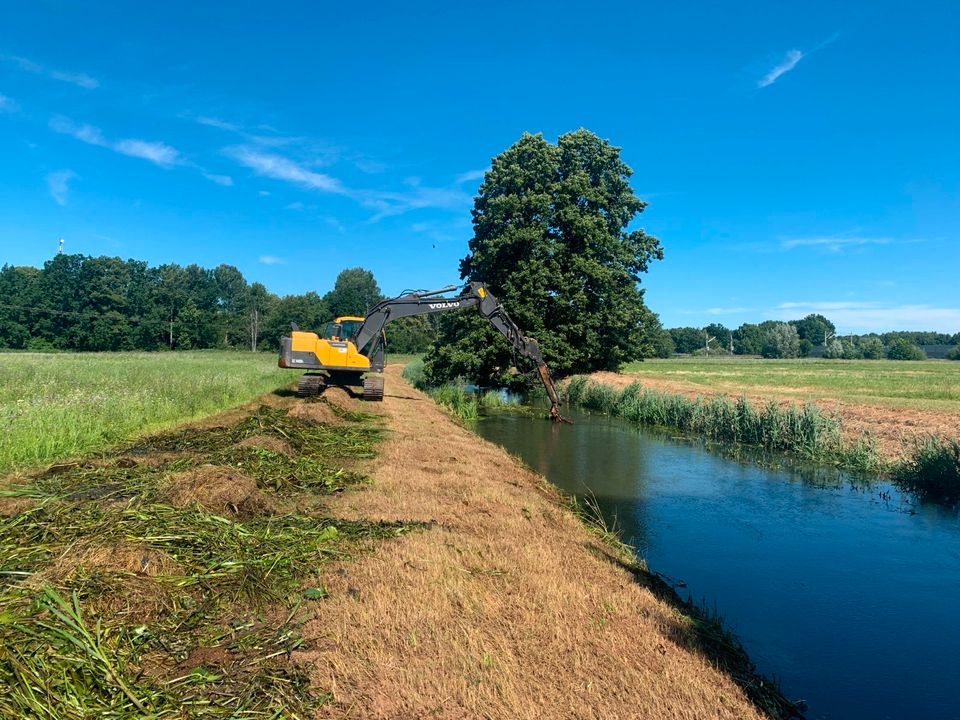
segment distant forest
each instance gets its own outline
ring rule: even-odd
[[[372,273],[359,267],[342,271],[329,292],[281,296],[270,293],[262,283],[249,283],[237,268],[224,264],[212,269],[174,264],[151,267],[144,261],[77,255],[58,255],[41,268],[4,265],[0,272],[0,349],[86,351],[222,349],[278,350],[280,336],[288,332],[293,321],[305,329],[321,332],[325,323],[339,315],[360,314],[383,298]],[[436,330],[425,316],[393,322],[388,327],[388,350],[392,352],[425,352],[433,342]]]
[[[238,269],[225,263],[213,269],[172,264],[151,267],[144,261],[60,254],[40,267],[4,265],[0,271],[0,349],[47,351],[93,351],[218,349],[278,350],[280,336],[288,332],[293,321],[306,330],[321,331],[325,323],[339,315],[359,315],[384,298],[372,273],[360,267],[342,270],[333,288],[324,293],[277,296],[259,282],[249,283]],[[927,356],[960,359],[960,333],[906,332],[838,336],[834,324],[821,314],[787,322],[769,321],[729,329],[721,324],[653,330],[652,354],[665,358],[675,354],[714,355],[730,354],[782,358],[815,356],[839,359],[922,359]],[[396,321],[387,327],[388,351],[398,353],[426,353],[437,336],[436,318],[421,316]]]
[[[900,331],[838,336],[836,326],[822,314],[811,314],[801,319],[784,322],[771,320],[757,324],[745,323],[734,329],[715,323],[702,328],[690,327],[671,328],[664,331],[660,355],[665,357],[674,354],[711,355],[757,355],[768,358],[824,357],[830,359],[872,359],[919,360],[928,357],[960,360],[960,332],[952,335],[938,332]]]

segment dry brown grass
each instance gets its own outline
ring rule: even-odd
[[[243,440],[235,445],[239,448],[258,448],[291,457],[295,454],[294,450],[289,443],[279,438],[268,435],[254,435]]]
[[[183,508],[195,503],[206,511],[232,517],[251,517],[269,513],[272,509],[271,503],[258,488],[255,481],[233,468],[211,465],[205,465],[173,476],[165,498],[175,507]]]
[[[309,667],[314,685],[332,691],[335,698],[317,713],[323,718],[760,718],[739,687],[690,647],[691,635],[683,616],[607,558],[607,552],[571,513],[561,508],[542,481],[499,448],[462,429],[428,399],[402,382],[398,367],[390,367],[383,409],[393,432],[371,471],[376,482],[369,489],[344,494],[331,502],[332,513],[353,518],[436,522],[432,528],[382,545],[377,553],[345,564],[325,579],[331,597],[317,605],[316,618],[305,627],[306,648],[295,658]]]
[[[960,419],[954,414],[937,411],[844,402],[837,400],[813,400],[814,404],[827,415],[838,415],[842,421],[844,438],[854,443],[864,432],[876,439],[878,452],[887,460],[899,460],[915,439],[932,434],[947,437],[954,437],[960,434]],[[591,380],[619,388],[623,388],[639,380],[643,386],[659,391],[684,395],[688,397],[722,395],[734,399],[746,394],[733,388],[728,392],[717,392],[697,383],[611,372],[598,372],[590,375]],[[764,404],[773,398],[782,404],[804,403],[803,393],[806,388],[784,388],[781,394],[746,393],[747,400],[757,404]]]
[[[321,399],[317,401],[301,401],[294,405],[289,412],[290,416],[303,420],[318,423],[330,425],[337,425],[341,423],[339,416],[334,412],[329,403]]]

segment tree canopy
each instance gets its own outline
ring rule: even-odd
[[[554,146],[539,135],[524,134],[515,144],[494,158],[477,195],[472,213],[474,234],[469,243],[469,253],[459,264],[463,280],[485,282],[524,331],[538,340],[548,363],[558,375],[616,368],[625,361],[654,354],[660,348],[660,320],[646,307],[638,281],[653,260],[663,258],[659,240],[629,225],[646,207],[627,182],[633,171],[620,159],[620,150],[585,129],[562,135]],[[508,346],[490,325],[471,312],[445,315],[441,321],[438,341],[427,357],[424,369],[430,382],[440,382],[461,376],[483,384],[504,382],[513,363]]]

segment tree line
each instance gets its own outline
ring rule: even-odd
[[[55,256],[40,268],[5,265],[0,270],[0,349],[33,350],[92,351],[228,349],[279,350],[279,337],[289,331],[291,321],[303,328],[320,332],[326,322],[339,315],[359,315],[384,298],[371,272],[358,267],[342,270],[333,287],[322,296],[315,292],[282,296],[271,293],[261,282],[249,282],[237,268],[223,263],[212,270],[195,265],[166,264],[152,267],[142,261],[74,254]],[[390,325],[388,340],[392,352],[425,352],[432,343],[436,331],[426,318],[409,318]]]
[[[688,327],[669,328],[662,333],[657,344],[658,356],[668,357],[675,353],[701,355],[758,355],[765,358],[793,358],[814,356],[832,359],[874,359],[917,360],[926,358],[923,347],[936,348],[942,356],[960,360],[960,332],[953,335],[930,331],[901,331],[837,336],[835,324],[821,314],[811,314],[801,319],[784,322],[770,320],[758,324],[744,323],[734,330],[716,322],[702,328]]]

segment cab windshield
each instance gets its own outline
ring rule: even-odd
[[[350,340],[355,336],[363,322],[356,320],[345,320],[339,323],[333,322],[326,323],[323,333],[323,339],[338,341]]]

